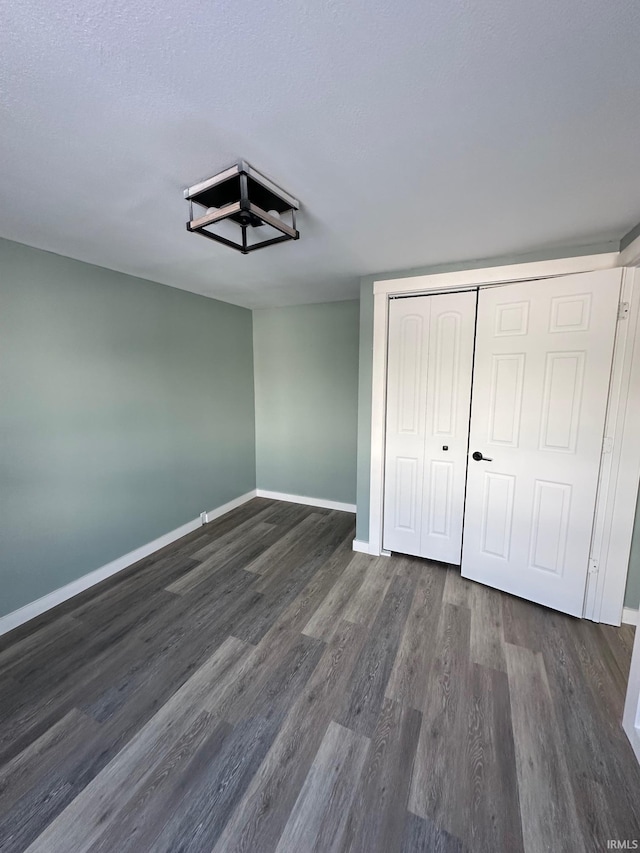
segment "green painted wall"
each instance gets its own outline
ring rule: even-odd
[[[636,507],[636,515],[630,555],[629,570],[625,595],[625,606],[632,608],[636,608],[640,607],[640,500],[638,500]]]
[[[369,537],[370,438],[371,422],[371,398],[373,335],[373,280],[393,279],[442,272],[446,272],[512,263],[542,260],[608,251],[618,251],[619,245],[606,243],[575,249],[569,249],[551,254],[539,253],[523,256],[512,256],[482,260],[461,264],[450,264],[441,266],[381,273],[361,279],[360,289],[359,384],[357,487],[357,505],[356,538],[366,542]],[[625,606],[636,608],[640,605],[640,506],[637,511],[625,600]]]
[[[358,346],[359,306],[357,300],[254,311],[254,362],[255,380],[257,488],[354,504],[356,497],[356,462],[358,391]]]
[[[16,244],[0,241],[0,616],[85,574],[255,487],[255,448],[251,311]]]

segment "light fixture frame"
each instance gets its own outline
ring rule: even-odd
[[[233,166],[185,190],[184,197],[189,203],[189,220],[186,224],[187,230],[201,235],[246,254],[261,248],[290,240],[297,240],[300,236],[296,226],[296,214],[300,206],[299,201],[245,161],[241,159]],[[210,205],[206,203],[206,194],[214,188],[235,182],[239,178],[240,199],[224,205],[212,212],[194,218],[194,203],[209,209]],[[249,179],[259,185],[272,201],[272,208],[277,203],[280,208],[279,213],[291,213],[291,224],[286,223],[251,200]],[[241,228],[243,240],[239,243],[210,231],[205,230],[208,226],[229,218]],[[249,243],[247,239],[247,228],[267,224],[281,232],[281,236],[274,237],[257,243]]]

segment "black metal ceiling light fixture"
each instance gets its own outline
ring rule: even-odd
[[[252,167],[245,161],[241,160],[235,165],[185,190],[184,195],[189,203],[189,220],[186,225],[187,230],[200,234],[246,254],[257,249],[289,240],[296,240],[300,237],[296,225],[296,212],[299,208],[299,201]],[[241,239],[238,243],[232,237],[237,226],[241,229]],[[194,204],[204,208],[204,213],[194,218]]]

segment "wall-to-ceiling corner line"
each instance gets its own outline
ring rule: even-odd
[[[621,238],[620,243],[620,252],[622,252],[636,239],[640,236],[640,222],[639,222],[634,226]]]

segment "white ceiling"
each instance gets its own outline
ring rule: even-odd
[[[211,0],[0,0],[0,236],[249,307],[342,299],[357,296],[357,277],[375,272],[588,243],[620,237],[640,219],[640,3],[636,0],[287,0],[263,3]],[[300,240],[243,256],[186,231],[183,188],[232,164],[241,156],[301,199]]]

